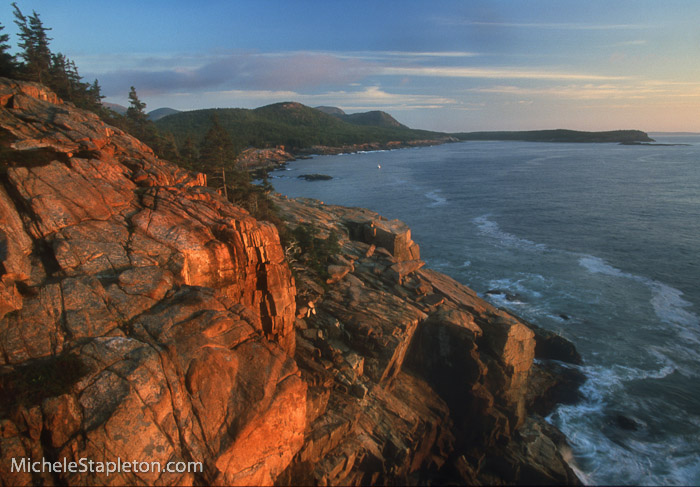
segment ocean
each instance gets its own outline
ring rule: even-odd
[[[588,379],[582,388],[583,402],[558,407],[547,419],[566,433],[573,450],[572,464],[586,484],[700,485],[700,136],[651,134],[660,143],[687,145],[649,146],[482,141],[398,150],[315,157],[289,163],[286,169],[273,172],[271,182],[277,191],[288,196],[316,198],[330,204],[364,207],[407,222],[428,266],[445,273],[476,290],[480,296],[572,341],[585,359],[581,369]],[[328,174],[334,179],[326,181],[305,181],[296,176],[312,173]]]

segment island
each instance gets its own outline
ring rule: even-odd
[[[333,176],[323,174],[319,174],[316,173],[312,174],[307,174],[299,175],[298,178],[300,179],[304,179],[308,181],[310,181],[331,180]]]

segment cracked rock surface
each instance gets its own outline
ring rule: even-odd
[[[0,479],[3,484],[213,484],[271,484],[301,446],[305,424],[306,386],[292,357],[294,351],[295,287],[274,226],[257,221],[204,187],[203,175],[189,173],[158,159],[143,143],[101,122],[95,115],[63,103],[40,85],[0,79],[0,139],[3,161],[0,190],[0,361],[3,399],[0,424]],[[199,473],[139,473],[101,474],[9,472],[11,457],[104,461],[198,461],[205,466]]]

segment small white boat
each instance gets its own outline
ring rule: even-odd
[[[379,163],[377,167],[379,168],[377,169],[381,169],[381,165]]]

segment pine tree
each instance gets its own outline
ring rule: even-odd
[[[198,149],[191,136],[187,136],[184,141],[179,151],[183,164],[187,167],[193,168],[195,163],[199,160],[199,153]]]
[[[201,142],[200,147],[200,168],[203,172],[207,173],[209,182],[223,189],[224,196],[228,199],[228,187],[231,183],[231,176],[237,176],[233,171],[229,171],[229,181],[227,181],[227,169],[232,168],[235,157],[235,149],[231,138],[224,128],[219,123],[218,117],[215,112],[211,118],[211,125]]]
[[[49,71],[50,77],[46,80],[46,84],[51,87],[54,92],[61,98],[65,100],[71,100],[74,91],[74,87],[68,74],[68,70],[69,62],[63,54],[59,53],[57,54],[52,54],[51,58],[52,60]]]
[[[95,79],[93,83],[87,87],[87,100],[88,106],[84,107],[99,113],[103,110],[102,101],[104,97],[101,93],[101,88],[97,79]]]
[[[4,27],[0,22],[0,76],[7,77],[14,77],[16,73],[16,63],[15,56],[9,53],[10,46],[6,43],[9,39],[9,35],[1,33]]]
[[[173,162],[180,163],[181,157],[173,134],[169,132],[163,133],[158,133],[157,130],[153,132],[156,134],[153,142],[150,143],[151,147],[158,156]]]
[[[21,67],[22,77],[30,81],[35,81],[41,83],[46,83],[50,82],[52,55],[49,47],[49,43],[52,39],[48,37],[47,32],[52,29],[44,27],[39,15],[34,11],[30,17],[25,17],[15,2],[11,4],[14,8],[15,22],[19,29],[19,35],[20,41],[18,45],[22,50],[19,55],[25,61]]]
[[[128,96],[130,104],[126,112],[126,116],[129,127],[129,132],[136,137],[148,144],[149,135],[154,135],[155,130],[145,111],[146,104],[139,99],[135,89],[132,85]]]
[[[200,145],[200,162],[205,170],[220,170],[232,165],[236,155],[234,145],[231,138],[224,128],[219,124],[218,116],[214,113],[211,118],[211,125],[204,137]]]
[[[139,99],[134,86],[131,85],[128,97],[130,105],[127,109],[126,114],[127,118],[136,125],[144,125],[148,119],[145,109],[147,105]]]

